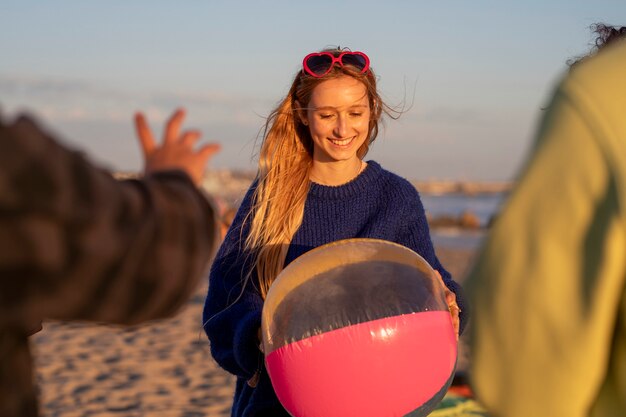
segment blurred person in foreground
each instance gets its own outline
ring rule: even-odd
[[[0,121],[0,417],[29,417],[37,415],[36,388],[33,381],[33,366],[27,337],[38,330],[40,319],[83,320],[129,325],[171,315],[185,301],[206,271],[218,234],[213,206],[197,188],[208,160],[220,147],[212,144],[193,150],[201,134],[196,131],[180,131],[185,112],[179,109],[167,123],[163,144],[157,145],[143,115],[137,114],[135,120],[145,159],[145,176],[138,180],[117,181],[106,171],[95,167],[79,153],[71,151],[60,145],[28,117],[20,117],[11,125]]]
[[[472,383],[477,396],[493,417],[539,417],[626,416],[626,39],[606,41],[608,34],[623,38],[626,30],[597,25],[602,39],[596,46],[601,50],[575,64],[559,85],[541,124],[532,154],[515,189],[493,227],[467,283],[475,309],[472,333]]]

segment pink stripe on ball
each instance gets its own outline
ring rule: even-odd
[[[450,316],[447,311],[429,311],[390,317],[348,326],[301,340],[282,347],[268,354],[266,358],[266,365],[278,398],[286,409],[296,417],[340,417],[353,416],[368,417],[403,416],[416,410],[437,395],[442,396],[455,368],[457,355],[457,344]]]

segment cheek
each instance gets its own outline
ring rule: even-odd
[[[328,127],[324,124],[319,122],[314,122],[309,125],[309,130],[312,137],[314,138],[322,136],[327,136],[328,131]]]
[[[366,133],[369,131],[370,125],[370,119],[368,118],[364,118],[359,122],[358,127],[358,129],[363,132]]]

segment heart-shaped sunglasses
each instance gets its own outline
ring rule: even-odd
[[[361,52],[355,51],[356,52],[347,51],[342,53],[335,57],[331,52],[326,52],[312,53],[306,56],[303,61],[303,71],[307,74],[317,78],[322,77],[330,72],[334,64],[338,64],[341,66],[349,65],[358,69],[361,73],[365,73],[369,68],[369,59],[367,55]]]

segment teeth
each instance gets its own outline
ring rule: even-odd
[[[350,138],[348,139],[340,140],[336,140],[330,139],[331,142],[336,145],[340,146],[344,146],[349,144],[353,139],[354,138]]]

